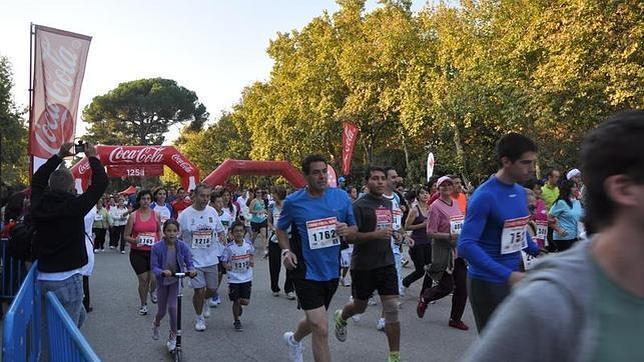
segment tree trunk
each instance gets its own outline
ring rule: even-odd
[[[465,186],[468,182],[467,168],[466,161],[466,156],[462,144],[461,140],[460,133],[457,122],[453,120],[452,125],[454,131],[453,140],[455,145],[457,158],[458,162],[460,166],[460,171],[463,183]]]

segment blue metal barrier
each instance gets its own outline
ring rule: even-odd
[[[5,317],[3,328],[3,333],[2,356],[4,361],[37,361],[39,356],[40,348],[40,334],[41,322],[40,318],[41,310],[41,299],[39,289],[36,282],[37,270],[37,264],[34,263],[12,303]]]
[[[49,340],[49,352],[51,356],[55,356],[56,360],[65,361],[101,361],[95,353],[87,341],[76,326],[54,293],[50,291],[46,296],[46,308],[47,324]]]
[[[0,241],[0,265],[2,266],[1,270],[0,287],[0,301],[5,302],[10,302],[16,295],[27,273],[25,265],[23,261],[13,259],[8,254],[7,250],[8,242],[8,238],[2,238]]]
[[[37,261],[32,266],[10,307],[5,318],[3,328],[2,361],[33,362],[38,361],[41,351],[41,316],[42,312],[40,288],[37,282]],[[61,304],[55,294],[48,292],[45,301],[45,305],[47,320],[47,331],[48,355],[52,361],[100,361],[100,360]]]

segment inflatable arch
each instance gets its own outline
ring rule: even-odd
[[[302,174],[287,161],[261,161],[239,160],[226,160],[207,176],[202,182],[212,186],[223,185],[229,177],[236,175],[247,176],[259,175],[268,176],[283,176],[289,183],[298,188],[302,187],[307,183]]]
[[[187,190],[193,189],[199,181],[199,169],[173,146],[115,146],[97,145],[96,148],[98,157],[106,168],[107,173],[110,177],[133,176],[145,177],[158,176],[163,173],[163,165],[167,166],[181,177],[183,187]],[[88,158],[83,158],[70,169],[75,180],[76,188],[80,193],[87,188],[91,175]]]

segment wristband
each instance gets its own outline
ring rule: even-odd
[[[290,250],[288,249],[282,249],[281,253],[281,257],[285,257],[283,256],[288,252],[290,252]]]

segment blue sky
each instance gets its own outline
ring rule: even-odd
[[[265,51],[270,39],[274,38],[277,32],[285,32],[302,27],[325,10],[332,13],[339,8],[333,0],[282,0],[260,1],[238,0],[135,1],[117,0],[99,1],[61,0],[15,1],[0,0],[0,55],[7,56],[13,65],[15,102],[21,107],[27,104],[29,48],[29,22],[93,36],[90,48],[80,102],[79,112],[97,95],[106,93],[121,82],[150,77],[162,77],[176,80],[180,85],[195,91],[210,112],[212,120],[239,100],[242,89],[253,82],[267,80],[273,63]],[[412,7],[416,12],[425,5],[425,1],[415,0]],[[378,6],[375,0],[367,2],[367,10]],[[177,134],[176,127],[167,138],[174,139]],[[78,124],[77,133],[83,134],[84,125]]]

